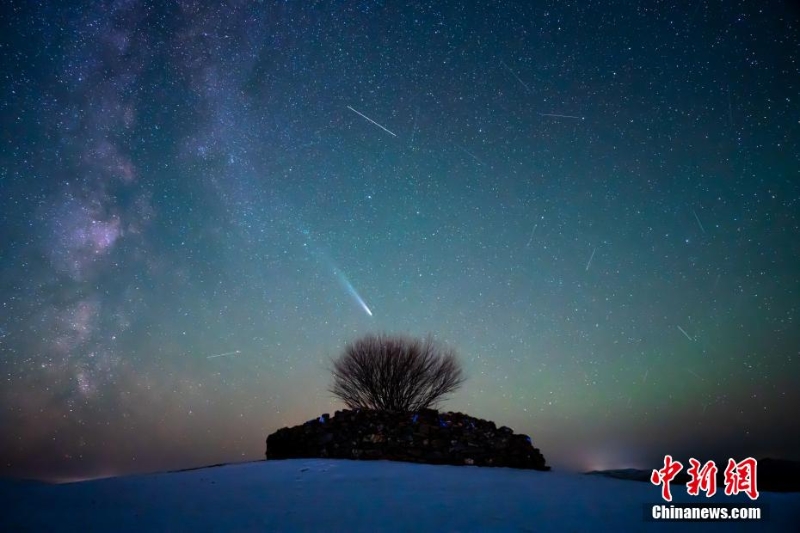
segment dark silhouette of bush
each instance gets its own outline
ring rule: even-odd
[[[454,350],[436,342],[429,336],[423,340],[399,335],[374,335],[370,334],[350,343],[333,363],[332,373],[334,380],[330,392],[341,400],[351,409],[372,409],[394,412],[414,412],[434,406],[446,395],[459,388],[465,379]]]

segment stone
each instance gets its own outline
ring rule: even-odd
[[[430,461],[434,463],[438,463],[444,460],[444,456],[442,452],[438,451],[434,451],[430,453],[427,456]]]
[[[385,442],[386,438],[381,434],[371,434],[373,435],[369,435],[369,442],[374,443],[380,443]]]
[[[498,428],[493,422],[475,418],[462,413],[440,413],[428,408],[415,413],[393,413],[369,410],[338,410],[332,418],[326,413],[299,426],[279,429],[267,438],[267,459],[326,457],[369,460],[380,459],[436,464],[487,466],[503,466],[528,469],[549,470],[545,460],[528,435],[516,434],[506,426]]]

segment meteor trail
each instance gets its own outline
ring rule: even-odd
[[[357,302],[364,311],[371,317],[373,316],[373,313],[343,273],[335,268],[337,276],[348,292]]]
[[[586,268],[585,270],[588,271],[593,258],[596,252],[597,248],[595,247],[587,263]]]
[[[514,71],[509,67],[501,60],[500,62],[502,66],[504,66],[517,80],[521,84],[526,88],[526,90],[530,91],[530,89]]]
[[[465,148],[459,144],[455,143],[458,148],[463,152],[472,158],[480,165],[484,165],[483,161],[476,156]]]
[[[397,135],[386,128],[355,109],[350,106],[347,106],[350,110],[354,112],[370,122],[382,129],[391,135],[395,137],[397,137]]]
[[[566,118],[573,119],[582,120],[585,118],[583,117],[574,116],[561,114],[547,113],[539,113],[541,117],[542,116],[551,117]]]
[[[413,149],[414,141],[417,129],[417,123],[419,112],[419,107],[417,107],[414,119],[411,140],[409,144]]]
[[[694,339],[679,325],[676,327],[682,332],[684,336],[691,341],[694,341]]]
[[[538,224],[535,224],[530,235],[530,237],[526,245],[526,247],[529,247],[533,239],[534,235],[535,232],[538,226]]]
[[[700,228],[705,235],[706,232],[697,214],[693,209],[692,211],[697,222]]]
[[[240,354],[242,350],[237,350],[229,352],[208,356],[207,359],[211,359],[216,358],[228,356]]]

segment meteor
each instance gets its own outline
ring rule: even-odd
[[[585,268],[586,271],[588,271],[590,267],[592,260],[596,252],[597,248],[595,247],[589,259]]]
[[[533,239],[534,235],[535,232],[538,226],[538,224],[535,224],[530,235],[530,237],[526,245],[526,247],[529,247]]]
[[[237,355],[241,353],[241,350],[236,350],[234,351],[228,352],[215,355],[208,356],[207,359],[210,359],[222,357],[234,355]]]
[[[563,118],[580,120],[584,120],[584,117],[582,117],[570,115],[551,113],[540,113],[539,112],[540,116],[550,117]]]
[[[694,340],[679,324],[677,327],[685,337],[691,341],[695,341]]]
[[[506,65],[504,61],[500,61],[500,64],[508,70],[517,80],[521,84],[525,87],[526,90],[530,92],[530,89],[528,85],[524,83],[520,77],[507,65]]]
[[[397,135],[378,123],[350,106],[347,106],[350,110],[354,112],[370,122],[388,133],[393,136],[396,137]]]
[[[364,301],[343,273],[335,268],[337,276],[340,281],[344,286],[348,292],[357,302],[362,309],[371,317],[374,316],[372,312]]]
[[[705,235],[706,231],[696,212],[693,209],[692,211],[697,222],[701,230]]]

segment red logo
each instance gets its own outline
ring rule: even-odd
[[[706,493],[706,497],[712,497],[716,492],[717,488],[716,483],[716,476],[718,469],[713,461],[709,461],[701,467],[700,461],[690,457],[690,467],[687,471],[691,478],[687,485],[687,494],[697,496],[701,490]]]
[[[651,482],[655,485],[662,484],[662,498],[666,501],[672,501],[672,498],[670,490],[670,483],[678,473],[682,470],[683,466],[680,462],[676,461],[673,462],[671,455],[666,455],[664,461],[664,467],[659,470],[653,470],[651,476]]]
[[[756,500],[759,496],[756,479],[757,469],[757,461],[751,457],[749,457],[737,463],[733,458],[728,460],[728,464],[724,472],[725,495],[735,495],[743,492],[752,500]],[[690,478],[686,485],[688,495],[698,496],[702,490],[708,498],[712,496],[717,492],[717,476],[718,469],[713,460],[703,464],[695,458],[689,458],[690,466],[686,471]],[[664,467],[658,470],[653,470],[650,479],[652,484],[662,486],[662,498],[666,501],[672,501],[670,484],[684,466],[678,461],[674,461],[671,455],[666,455],[664,459]]]
[[[750,457],[736,463],[732,458],[728,460],[728,465],[725,470],[724,474],[725,480],[725,495],[734,495],[743,492],[752,500],[756,500],[759,495],[756,483],[756,474],[757,462],[754,458]]]

